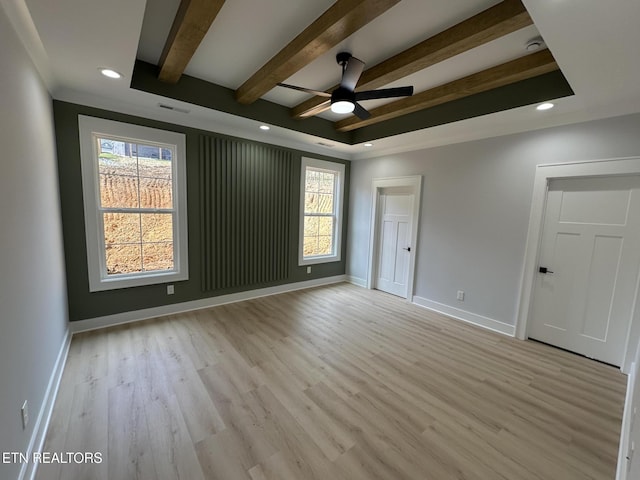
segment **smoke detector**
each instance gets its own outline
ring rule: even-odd
[[[525,46],[527,52],[533,52],[541,49],[545,47],[545,45],[544,40],[540,37],[535,37],[527,42]]]

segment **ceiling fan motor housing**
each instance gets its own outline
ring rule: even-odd
[[[332,92],[331,99],[331,103],[335,103],[341,101],[347,101],[355,104],[355,92],[352,91],[343,87],[338,87]]]
[[[336,60],[338,64],[344,67],[349,60],[352,56],[352,54],[348,52],[339,52],[336,56]]]

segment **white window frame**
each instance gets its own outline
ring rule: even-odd
[[[184,134],[81,115],[78,115],[82,175],[89,288],[91,292],[187,280],[188,276],[186,177],[186,142]],[[101,218],[100,202],[98,155],[96,137],[115,137],[126,142],[147,144],[171,149],[176,153],[172,161],[172,175],[174,210],[173,232],[174,270],[107,275],[106,256],[103,222]]]
[[[300,222],[299,233],[299,254],[298,262],[300,266],[341,261],[343,211],[345,164],[303,157],[301,166],[300,193],[300,211],[299,218]],[[337,178],[334,188],[334,207],[335,225],[333,239],[334,253],[330,255],[321,255],[304,257],[304,217],[306,176],[306,172],[308,167],[319,170],[337,173]]]

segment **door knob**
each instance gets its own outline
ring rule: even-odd
[[[546,267],[539,267],[539,272],[545,274],[553,274],[554,272],[550,270]]]
[[[403,250],[405,250],[409,252],[411,251],[411,247],[403,247]]]

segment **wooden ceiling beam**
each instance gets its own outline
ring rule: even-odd
[[[336,129],[341,132],[346,132],[401,116],[438,105],[544,74],[555,70],[559,68],[550,51],[546,49],[454,81],[419,93],[411,97],[388,103],[372,110],[370,119],[362,120],[354,116],[335,123]]]
[[[506,0],[436,35],[425,40],[365,71],[358,84],[358,90],[375,89],[383,86],[471,49],[528,26],[533,23],[526,9],[520,0]],[[294,118],[303,118],[315,115],[329,109],[325,107],[317,108],[326,99],[314,97],[292,108],[291,113]],[[331,93],[338,85],[326,90]]]
[[[226,0],[182,0],[179,7],[159,62],[160,72],[158,77],[161,81],[169,83],[177,83],[223,5]]]
[[[251,104],[279,83],[284,81],[302,68],[399,2],[401,0],[339,0],[326,11],[270,60],[242,85],[236,90],[236,100],[243,104]]]

